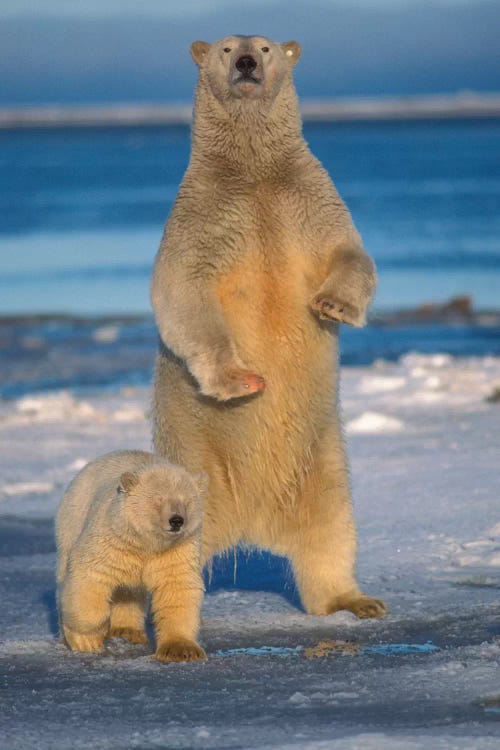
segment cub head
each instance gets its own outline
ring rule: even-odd
[[[136,540],[145,550],[160,551],[168,548],[200,532],[203,512],[204,497],[208,488],[208,478],[205,474],[191,475],[181,467],[164,463],[136,472],[126,472],[121,475],[117,491],[122,526],[127,534],[132,533]]]
[[[297,42],[291,41],[281,44],[262,36],[245,36],[235,35],[226,37],[211,44],[201,41],[195,41],[191,46],[191,54],[200,71],[200,79],[206,82],[214,95],[221,103],[226,104],[233,99],[243,100],[274,99],[280,90],[285,80],[291,80],[292,69],[300,57],[301,48]]]

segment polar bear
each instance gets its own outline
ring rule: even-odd
[[[200,567],[200,539],[203,499],[208,483],[207,476],[192,476],[182,468],[171,464],[164,459],[142,451],[117,451],[103,456],[89,463],[70,484],[62,500],[56,518],[58,605],[62,633],[71,649],[78,651],[99,651],[106,637],[124,637],[135,643],[147,643],[144,625],[147,592],[152,592],[152,607],[157,639],[156,658],[165,661],[184,661],[205,660],[205,652],[196,642],[203,589]]]
[[[344,608],[361,617],[380,617],[387,611],[384,602],[360,592],[355,577],[356,538],[346,457],[338,404],[338,322],[362,327],[376,284],[376,271],[345,206],[325,170],[309,150],[304,139],[292,71],[301,53],[298,42],[277,43],[261,36],[229,36],[214,43],[194,42],[190,52],[200,71],[195,100],[191,159],[163,235],[152,275],[151,298],[161,342],[157,359],[154,392],[154,444],[157,452],[195,472],[206,472],[210,477],[202,537],[202,561],[239,544],[259,547],[290,558],[305,611],[321,616]]]

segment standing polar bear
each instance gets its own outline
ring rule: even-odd
[[[152,301],[161,340],[156,369],[154,395],[155,451],[195,473],[206,472],[210,478],[202,536],[203,561],[238,544],[253,545],[290,558],[305,610],[318,616],[346,608],[360,617],[380,617],[387,611],[384,602],[361,593],[355,579],[356,538],[345,452],[338,410],[338,321],[361,327],[376,284],[375,266],[364,250],[349,213],[328,176],[303,139],[292,70],[301,53],[298,42],[280,44],[263,37],[230,36],[212,44],[195,41],[190,52],[199,69],[194,112],[191,159],[161,242],[152,278]]]

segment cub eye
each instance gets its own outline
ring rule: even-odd
[[[265,53],[269,52],[269,49],[271,49],[267,46],[265,46],[261,48],[261,51]]]
[[[224,53],[229,53],[231,52],[231,48],[227,47],[223,49]]]

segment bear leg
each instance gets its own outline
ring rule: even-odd
[[[104,641],[104,632],[96,633],[82,633],[76,632],[63,625],[63,631],[65,640],[72,651],[87,652],[99,652],[102,650]]]
[[[303,486],[301,495],[297,500],[297,512],[288,515],[283,521],[284,525],[285,553],[291,560],[304,609],[310,614],[325,615],[343,609],[351,611],[360,618],[383,617],[388,612],[383,600],[368,596],[360,591],[355,578],[356,545],[356,535],[347,467],[340,427],[334,423],[327,430],[321,441],[319,451],[312,471]]]
[[[359,617],[364,618],[383,617],[388,611],[383,601],[366,595],[359,590],[354,574],[356,549],[356,541],[351,509],[349,505],[343,504],[335,514],[320,525],[313,523],[303,526],[296,542],[288,552],[293,568],[303,606],[309,614],[326,615],[339,610],[349,610]]]
[[[135,644],[147,644],[148,640],[145,629],[145,618],[147,602],[147,598],[145,592],[121,591],[114,595],[111,610],[110,627],[107,638],[124,638]]]
[[[109,628],[111,585],[107,585],[100,579],[95,579],[89,575],[88,571],[75,568],[62,587],[60,607],[60,620],[62,627],[62,633],[67,643],[72,650],[89,652],[100,651],[103,646],[104,639]]]
[[[194,539],[186,542],[156,557],[147,565],[143,575],[143,579],[147,587],[152,593],[152,610],[155,627],[157,647],[155,657],[161,661],[206,661],[206,653],[196,642],[200,619],[200,612],[203,595],[203,582],[201,577],[199,545],[198,540]]]

